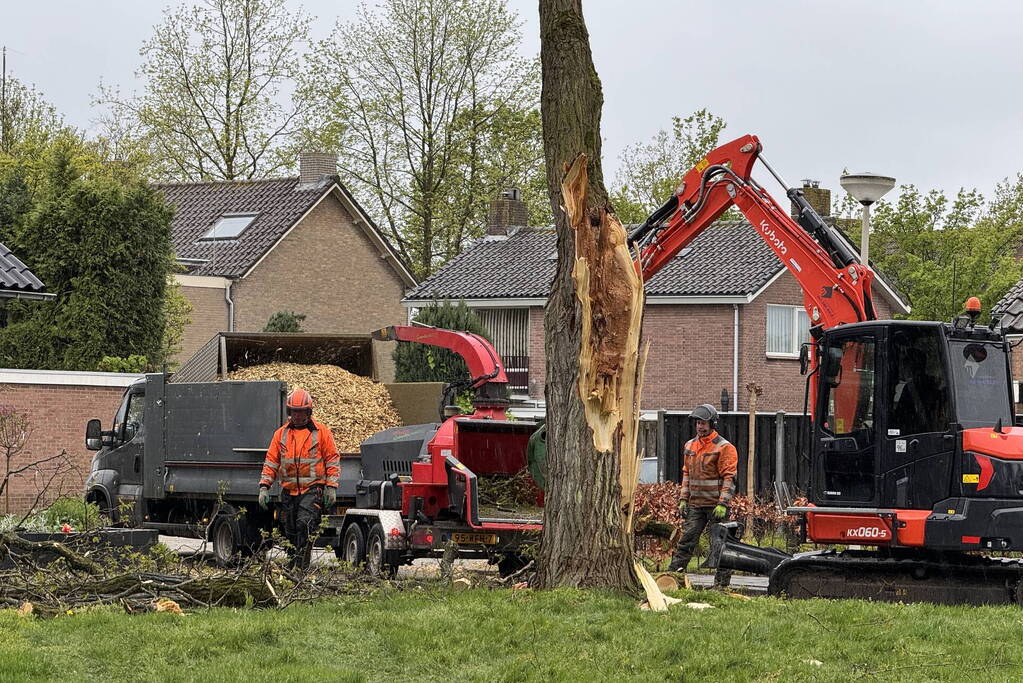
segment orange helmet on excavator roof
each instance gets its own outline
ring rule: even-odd
[[[313,408],[313,403],[311,395],[304,389],[299,388],[292,391],[288,396],[286,403],[286,407],[289,412],[294,409],[306,409],[311,412]]]

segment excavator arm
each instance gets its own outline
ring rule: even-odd
[[[872,271],[858,262],[858,258],[833,227],[827,225],[808,203],[799,188],[787,189],[787,195],[799,210],[798,224],[750,174],[758,158],[784,187],[788,187],[759,154],[763,147],[756,136],[747,135],[719,147],[711,152],[684,176],[674,195],[628,236],[638,252],[637,267],[645,280],[652,277],[732,205],[736,206],[799,283],[804,293],[804,304],[813,327],[830,328],[841,324],[875,319],[871,298]]]

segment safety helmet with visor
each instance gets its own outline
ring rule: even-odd
[[[286,410],[289,417],[295,411],[307,411],[306,414],[311,416],[313,408],[312,398],[308,391],[300,388],[292,391],[288,396],[286,403]]]

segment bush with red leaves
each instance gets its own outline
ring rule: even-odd
[[[748,537],[756,543],[761,543],[768,534],[773,534],[776,529],[784,529],[787,534],[794,534],[798,527],[798,517],[785,514],[783,510],[779,510],[774,501],[762,498],[736,495],[729,506],[731,519],[742,523]],[[681,488],[678,483],[665,482],[656,484],[642,484],[637,488],[635,515],[637,522],[637,533],[642,535],[644,526],[652,520],[670,523],[676,527],[677,532],[681,531],[683,520],[680,514]],[[807,499],[801,496],[794,501],[794,505],[807,505]]]

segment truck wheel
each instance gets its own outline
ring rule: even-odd
[[[366,543],[364,534],[358,523],[352,523],[346,528],[341,545],[335,548],[335,553],[338,559],[343,561],[353,566],[358,566],[362,564],[366,561]]]
[[[86,500],[87,502],[96,504],[99,509],[100,521],[102,526],[117,527],[119,522],[119,511],[111,506],[106,496],[102,493],[90,493]]]
[[[226,515],[219,515],[212,534],[214,560],[219,567],[230,567],[235,565],[238,561],[240,553],[238,531],[232,520]]]
[[[384,529],[380,523],[376,523],[370,530],[367,542],[366,559],[366,571],[371,576],[381,578],[393,578],[397,572],[397,565],[387,561],[386,543]]]

